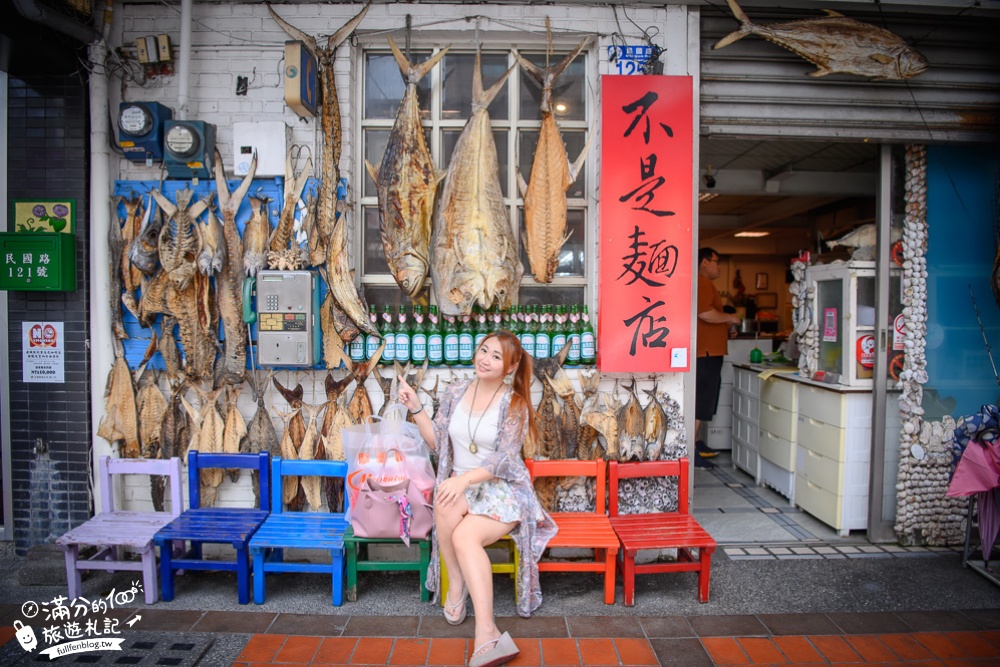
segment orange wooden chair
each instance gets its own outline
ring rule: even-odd
[[[604,572],[604,600],[606,604],[615,604],[615,573],[619,541],[606,514],[606,465],[604,459],[593,461],[562,460],[554,461],[525,460],[526,465],[533,481],[539,477],[560,476],[584,476],[596,478],[596,500],[594,512],[556,512],[551,514],[558,526],[559,532],[548,544],[548,548],[584,548],[593,550],[595,558],[591,561],[566,561],[543,558],[538,565],[540,572]]]
[[[622,545],[621,555],[625,605],[634,605],[635,573],[698,572],[698,597],[703,604],[709,600],[710,560],[717,543],[690,514],[688,491],[689,462],[687,458],[671,461],[654,461],[634,463],[610,462],[610,522]],[[678,511],[646,514],[618,515],[618,488],[620,478],[663,477],[678,477]],[[669,549],[677,549],[677,561],[635,564],[636,552],[645,549]],[[692,556],[691,549],[698,549],[698,559]]]

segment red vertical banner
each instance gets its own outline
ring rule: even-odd
[[[693,307],[691,301],[693,166],[693,84],[691,76],[602,76],[602,143],[599,269],[598,367],[604,372],[684,372],[690,369],[690,330]]]

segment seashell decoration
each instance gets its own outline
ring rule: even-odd
[[[794,279],[789,288],[792,298],[792,321],[793,329],[798,332],[799,362],[799,372],[803,377],[812,378],[818,367],[819,349],[819,339],[817,327],[813,321],[809,309],[815,295],[815,286],[808,285],[805,279],[806,270],[808,265],[801,261],[797,260],[792,262],[791,269]]]

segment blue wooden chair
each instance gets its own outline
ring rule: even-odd
[[[273,510],[250,541],[254,572],[254,602],[262,605],[265,601],[265,577],[266,573],[285,572],[324,573],[332,575],[332,605],[341,607],[344,597],[344,536],[350,525],[343,513],[317,512],[282,512],[283,482],[284,476],[312,476],[344,478],[346,483],[347,463],[342,461],[316,460],[290,460],[274,457],[271,462],[272,498],[271,503]],[[331,563],[284,562],[283,551],[287,548],[316,549],[330,551]],[[345,512],[347,499],[345,494]]]
[[[210,570],[233,571],[237,574],[239,604],[247,604],[250,599],[250,574],[249,541],[269,514],[271,482],[268,452],[253,454],[210,454],[191,451],[188,456],[189,492],[189,508],[155,534],[154,540],[160,551],[161,598],[167,601],[174,599],[174,573],[178,570]],[[260,508],[203,508],[200,504],[200,470],[213,468],[243,468],[259,471]],[[203,544],[229,544],[237,551],[234,561],[204,560],[202,550]],[[190,542],[190,549],[180,558],[173,557],[172,548],[173,541]]]

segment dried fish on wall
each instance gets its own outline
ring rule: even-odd
[[[112,259],[110,266],[110,282],[109,303],[111,311],[112,335],[118,340],[127,339],[128,335],[125,331],[123,322],[122,299],[123,281],[119,263],[114,258],[122,256],[125,246],[121,223],[113,221],[108,230],[108,242],[110,255]],[[111,200],[112,211],[116,210],[120,198],[116,197]]]
[[[473,82],[473,110],[455,146],[433,224],[431,273],[435,299],[444,315],[468,315],[477,301],[487,311],[495,302],[502,308],[508,308],[516,296],[523,272],[518,253],[518,247],[503,200],[496,149],[487,108],[506,81],[513,68],[509,69],[487,90],[483,91],[479,52],[476,54]]]
[[[244,268],[248,276],[255,277],[258,271],[264,268],[267,264],[268,244],[272,229],[269,221],[268,206],[272,199],[263,195],[250,195],[251,215],[245,226],[242,238]]]
[[[434,197],[437,186],[443,175],[437,173],[425,140],[418,103],[417,84],[441,59],[449,51],[446,47],[418,66],[409,62],[389,36],[388,41],[407,86],[378,170],[366,161],[367,169],[376,187],[382,244],[389,270],[404,293],[412,299],[422,291],[428,268]]]
[[[559,252],[568,237],[566,233],[567,201],[566,192],[576,179],[589,149],[593,133],[574,164],[569,163],[553,110],[553,85],[565,69],[592,40],[588,37],[554,67],[540,68],[522,57],[515,50],[514,55],[521,66],[542,88],[540,107],[542,121],[533,161],[529,185],[518,172],[519,187],[524,199],[525,240],[530,266],[536,281],[543,283],[551,282],[558,264]]]
[[[116,357],[107,381],[105,414],[98,427],[97,435],[105,439],[113,446],[116,442],[120,443],[119,454],[122,458],[137,458],[141,456],[138,426],[138,413],[132,376],[118,343],[115,350]]]
[[[290,412],[283,413],[279,412],[285,424],[285,430],[280,445],[281,454],[283,458],[294,460],[299,459],[299,454],[306,432],[306,426],[302,413],[304,390],[301,384],[297,384],[294,390],[290,390],[283,386],[276,378],[272,378],[272,384],[279,392],[291,408]],[[299,485],[299,476],[288,476],[283,481],[284,501],[289,511],[301,511],[306,501],[304,489]]]
[[[719,40],[712,48],[722,48],[748,35],[757,35],[797,54],[817,67],[809,76],[819,77],[834,73],[844,73],[887,80],[910,79],[928,70],[929,65],[925,57],[908,45],[898,36],[880,27],[852,19],[832,10],[824,10],[827,16],[821,18],[800,20],[768,25],[753,24],[735,0],[727,0],[728,5],[741,25],[737,30]]]
[[[247,381],[251,386],[256,404],[256,411],[247,426],[247,435],[243,443],[242,453],[258,454],[263,451],[267,452],[272,456],[280,455],[280,443],[264,401],[266,388],[273,376],[273,370],[266,380],[258,387],[257,378],[248,374]],[[252,474],[252,485],[254,493],[256,506],[260,506],[259,472],[254,470]]]
[[[326,402],[323,422],[318,432],[323,443],[326,460],[342,461],[346,459],[340,430],[352,424],[345,406],[340,405],[340,399],[348,385],[354,381],[356,372],[352,370],[342,380],[336,381],[331,373],[327,374],[325,381]],[[344,507],[344,479],[337,477],[327,477],[324,481],[324,492],[330,512],[342,512]]]

